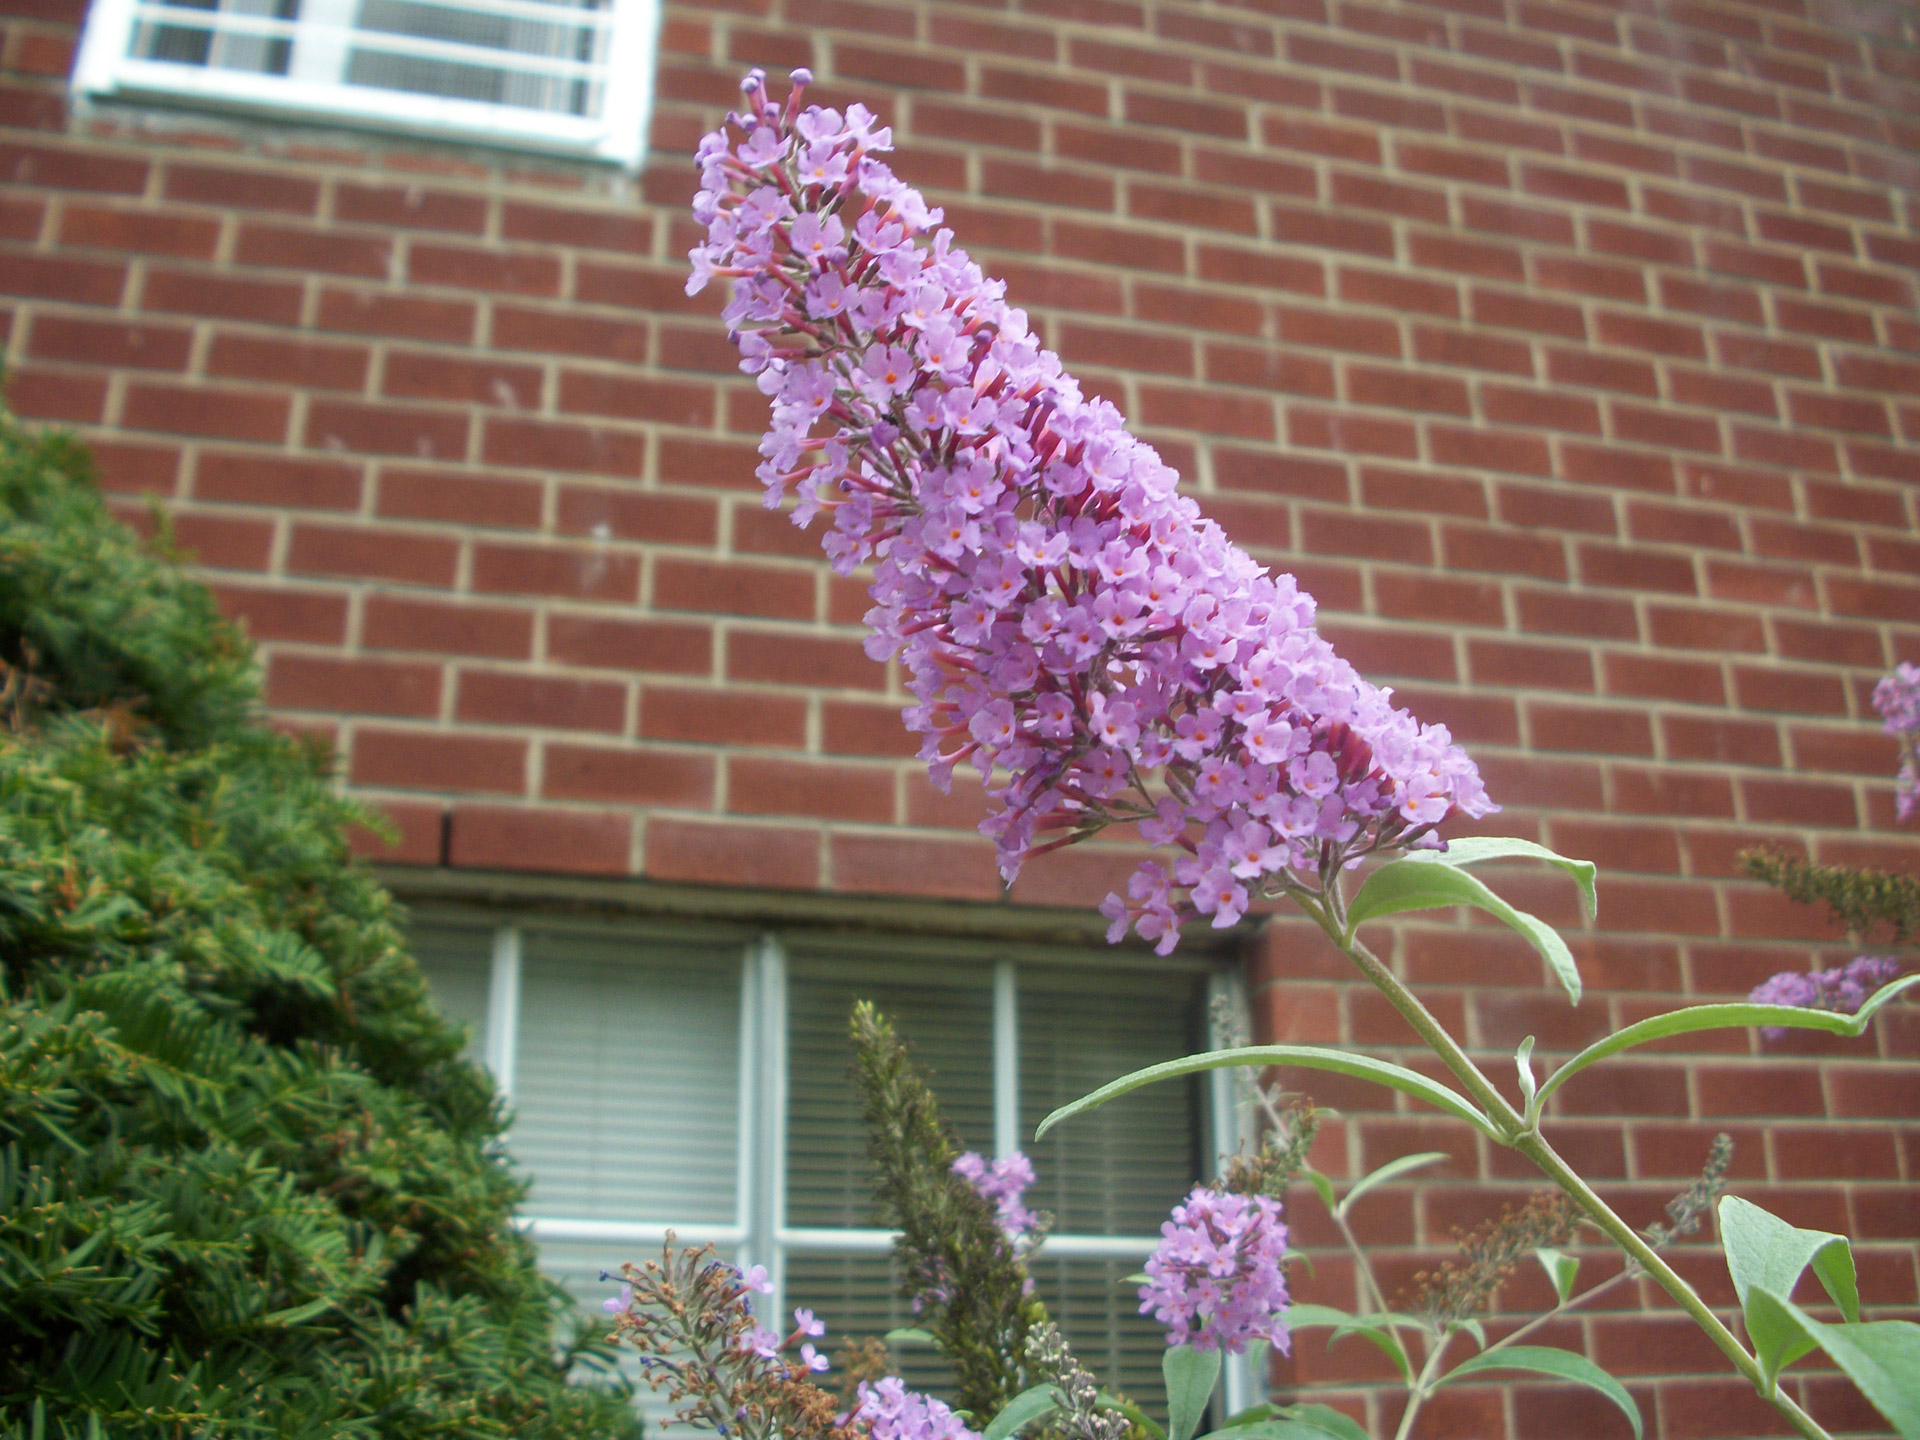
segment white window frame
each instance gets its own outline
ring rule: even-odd
[[[659,1246],[671,1231],[679,1242],[735,1249],[741,1263],[765,1265],[774,1289],[762,1302],[766,1315],[785,1314],[785,1265],[790,1254],[854,1257],[888,1254],[897,1234],[881,1228],[794,1227],[786,1224],[787,1035],[787,948],[778,935],[766,932],[746,943],[742,959],[739,1095],[742,1103],[734,1222],[607,1221],[529,1214],[516,1223],[535,1240]],[[522,959],[521,930],[510,924],[493,930],[485,1032],[480,1038],[482,1060],[509,1106],[514,1098]],[[993,960],[994,1149],[1000,1157],[1020,1149],[1018,960]],[[1205,1155],[1228,1153],[1254,1138],[1254,1118],[1236,1090],[1234,1071],[1209,1071],[1202,1118]],[[1144,1261],[1159,1243],[1159,1235],[1114,1235],[1049,1234],[1042,1253],[1048,1258]],[[1224,1413],[1237,1413],[1264,1398],[1265,1381],[1238,1355],[1225,1366]],[[1247,999],[1241,973],[1215,968],[1207,972],[1207,999],[1244,1013]],[[1168,1196],[1169,1209],[1183,1197]]]
[[[654,64],[660,13],[659,0],[607,0],[607,9],[570,11],[528,0],[472,0],[472,9],[547,23],[608,30],[606,64],[491,50],[437,40],[354,30],[359,0],[303,0],[304,18],[293,20],[241,13],[226,6],[208,11],[138,0],[92,0],[74,70],[73,89],[83,98],[138,101],[169,100],[196,106],[253,112],[284,120],[329,123],[570,155],[638,168],[643,157],[654,90]],[[346,83],[342,74],[356,33],[376,36],[380,50],[479,65],[509,55],[514,69],[600,79],[602,114],[580,116],[475,100],[435,96]],[[129,53],[141,19],[194,30],[219,25],[219,32],[293,41],[293,56],[286,76],[137,58]],[[462,0],[433,0],[458,9]]]

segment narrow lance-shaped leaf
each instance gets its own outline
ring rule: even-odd
[[[1366,1056],[1316,1046],[1266,1045],[1212,1051],[1166,1062],[1129,1073],[1052,1112],[1036,1127],[1036,1140],[1055,1125],[1144,1086],[1213,1069],[1241,1066],[1297,1065],[1369,1080],[1391,1087],[1455,1116],[1497,1142],[1502,1136],[1485,1115],[1456,1092],[1414,1071]]]
[[[1505,1369],[1526,1371],[1584,1384],[1604,1394],[1627,1416],[1637,1440],[1644,1436],[1643,1423],[1636,1402],[1621,1384],[1585,1356],[1549,1347],[1529,1346],[1513,1346],[1476,1356],[1455,1367],[1438,1383],[1445,1384],[1485,1372]]]
[[[982,1433],[982,1440],[1008,1440],[1024,1426],[1051,1414],[1060,1408],[1061,1394],[1053,1384],[1042,1384],[1028,1389],[1015,1396],[993,1419]]]
[[[1169,1416],[1167,1440],[1190,1440],[1203,1417],[1221,1369],[1222,1359],[1220,1350],[1200,1350],[1190,1345],[1170,1345],[1163,1357],[1163,1372],[1168,1396]]]
[[[1570,1299],[1579,1267],[1579,1260],[1557,1249],[1546,1247],[1535,1248],[1534,1254],[1546,1271],[1553,1284],[1560,1302],[1564,1304]]]
[[[1593,1064],[1636,1046],[1680,1035],[1719,1029],[1761,1027],[1801,1028],[1848,1036],[1860,1036],[1880,1009],[1920,983],[1920,973],[1896,981],[1873,994],[1854,1015],[1795,1007],[1739,1002],[1688,1007],[1630,1025],[1579,1052],[1541,1085],[1539,1096],[1541,1105],[1563,1084]]]
[[[1379,1167],[1358,1180],[1335,1209],[1336,1217],[1348,1215],[1356,1201],[1370,1190],[1410,1172],[1452,1158],[1445,1152],[1422,1152],[1398,1158]]]
[[[1411,852],[1409,859],[1458,867],[1515,858],[1539,859],[1560,868],[1577,882],[1586,913],[1591,920],[1597,913],[1597,867],[1593,862],[1565,857],[1535,842],[1509,837],[1466,837],[1450,841],[1445,851],[1419,850]]]
[[[1543,921],[1508,904],[1482,882],[1458,868],[1409,856],[1383,865],[1371,873],[1349,905],[1347,915],[1349,936],[1363,922],[1388,914],[1466,904],[1482,910],[1524,935],[1545,960],[1576,1005],[1581,997],[1582,985],[1572,953],[1558,933]]]

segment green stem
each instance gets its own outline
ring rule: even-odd
[[[1452,1337],[1448,1334],[1435,1337],[1425,1362],[1417,1379],[1409,1387],[1408,1401],[1394,1440],[1408,1440],[1418,1413],[1438,1373],[1438,1368]]]
[[[1808,1440],[1832,1440],[1828,1433],[1789,1396],[1768,1381],[1759,1364],[1686,1281],[1571,1168],[1492,1085],[1442,1025],[1380,959],[1356,939],[1341,933],[1328,907],[1302,905],[1431,1048],[1504,1135],[1502,1143],[1524,1155],[1582,1206],[1596,1224],[1688,1313],[1742,1375]]]

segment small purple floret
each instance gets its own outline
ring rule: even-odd
[[[1017,1245],[1028,1237],[1038,1224],[1037,1217],[1023,1206],[1022,1197],[1026,1189],[1034,1183],[1035,1173],[1031,1163],[1023,1153],[1016,1152],[990,1163],[977,1153],[968,1151],[953,1162],[952,1171],[968,1182],[982,1197],[995,1205],[998,1224],[1006,1238]]]
[[[887,1377],[875,1383],[861,1382],[858,1387],[859,1401],[852,1418],[867,1423],[871,1440],[979,1440],[978,1434],[970,1429],[940,1400],[908,1390],[898,1377]]]
[[[1877,684],[1871,700],[1882,717],[1884,730],[1901,741],[1901,764],[1896,777],[1896,811],[1898,819],[1905,821],[1920,816],[1920,665],[1905,661]]]

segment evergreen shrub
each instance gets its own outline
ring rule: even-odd
[[[262,726],[251,646],[159,546],[145,545],[108,515],[74,443],[26,432],[0,410],[0,1436],[619,1437],[638,1433],[630,1396],[611,1371],[603,1333],[580,1322],[510,1220],[522,1190],[499,1147],[505,1117],[483,1072],[461,1058],[462,1037],[434,1014],[392,900],[348,851],[348,829],[369,819],[331,787],[327,750]]]

